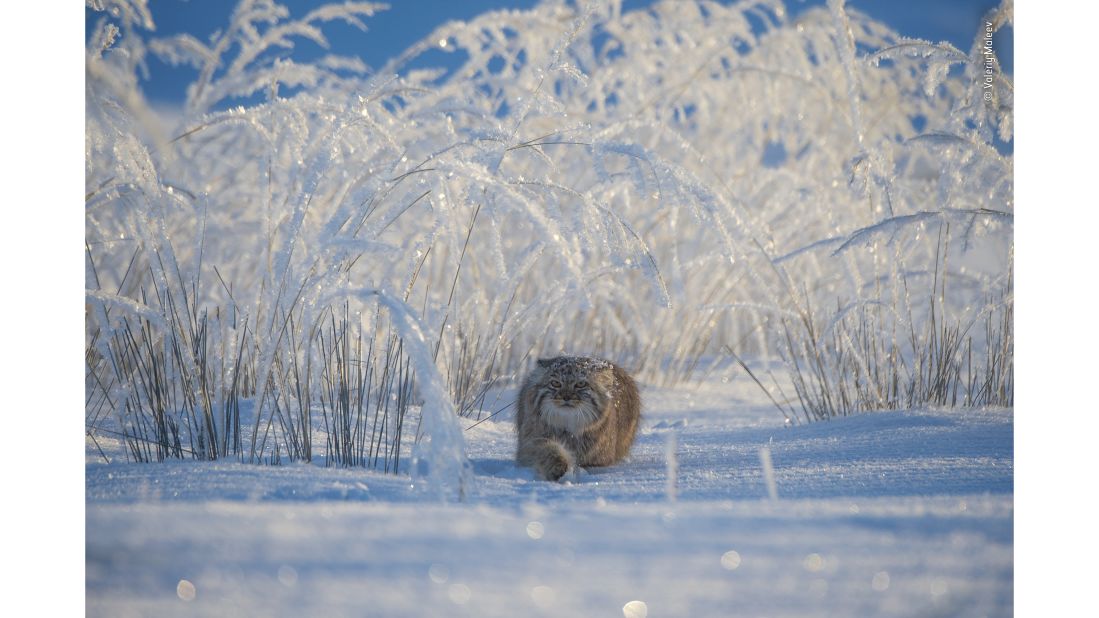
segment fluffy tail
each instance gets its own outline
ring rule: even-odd
[[[532,467],[544,480],[557,481],[571,469],[575,468],[575,457],[567,447],[557,440],[550,438],[541,438],[519,446],[517,457],[518,462],[522,465]]]

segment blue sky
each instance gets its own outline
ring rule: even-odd
[[[339,22],[329,24],[325,29],[333,48],[326,52],[309,42],[302,42],[294,52],[294,57],[303,60],[322,53],[335,53],[359,57],[372,67],[378,67],[431,32],[438,25],[453,19],[465,20],[488,10],[503,8],[525,8],[537,4],[536,0],[389,0],[390,8],[368,19],[366,33]],[[999,3],[994,0],[925,0],[921,2],[906,2],[894,0],[848,0],[848,7],[858,9],[888,24],[903,35],[935,41],[948,41],[963,50],[968,50],[976,33],[981,16]],[[150,5],[157,28],[154,37],[186,32],[205,41],[211,33],[225,25],[234,2],[222,0],[154,0]],[[195,77],[195,70],[185,67],[170,67],[151,57],[148,64],[150,73],[143,85],[147,98],[156,103],[173,104],[182,101],[186,86]],[[1013,36],[1010,29],[1001,32],[993,41],[1006,73],[1013,73]],[[302,15],[320,2],[306,0],[282,0],[293,15]],[[824,4],[824,0],[786,0],[792,14],[796,14],[808,7]],[[649,5],[652,0],[623,0],[623,10]],[[86,9],[86,31],[96,22],[96,14]],[[446,54],[439,54],[438,62],[446,61]]]

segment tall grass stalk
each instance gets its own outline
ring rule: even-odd
[[[941,225],[936,245],[937,250],[930,283],[916,309],[926,318],[917,317],[910,304],[859,303],[834,309],[835,319],[822,326],[815,317],[816,313],[804,296],[796,317],[782,317],[779,322],[785,347],[781,349],[804,421],[821,420],[858,412],[888,409],[907,409],[926,406],[1005,407],[1013,406],[1013,314],[1012,281],[1009,275],[997,297],[989,298],[976,315],[951,316],[946,303],[950,280],[945,257],[949,243],[949,225]],[[973,349],[986,350],[985,358],[974,358]],[[895,337],[898,328],[906,330],[904,338]],[[908,276],[903,277],[906,296],[909,290]],[[776,404],[784,415],[789,415],[783,406]]]
[[[977,44],[969,51],[907,38],[838,2],[805,11],[793,22],[781,0],[657,2],[647,9],[549,2],[527,10],[488,12],[466,23],[446,23],[376,73],[356,59],[329,57],[314,63],[286,60],[285,45],[304,38],[323,44],[322,25],[335,18],[357,26],[382,7],[365,3],[332,4],[293,19],[273,3],[244,2],[215,37],[181,35],[157,39],[148,11],[99,15],[86,44],[86,428],[91,441],[119,433],[131,458],[142,461],[181,457],[259,462],[312,461],[404,472],[408,454],[432,445],[422,421],[443,409],[481,421],[490,391],[508,390],[538,356],[566,352],[611,356],[650,384],[675,385],[709,372],[729,349],[742,359],[785,359],[792,372],[791,397],[772,395],[786,415],[809,420],[869,409],[919,405],[1011,405],[1012,287],[1009,258],[1013,223],[1013,83]],[[197,70],[181,119],[167,124],[149,109],[140,90],[142,61],[150,53]],[[421,70],[441,41],[459,62],[451,71]],[[988,15],[995,29],[1013,23],[1008,1]],[[950,223],[954,235],[928,236],[935,223]]]

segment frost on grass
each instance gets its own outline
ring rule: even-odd
[[[465,442],[454,406],[445,384],[436,367],[431,352],[430,341],[419,320],[407,304],[383,291],[375,289],[350,289],[342,293],[357,297],[375,297],[386,309],[403,343],[408,347],[410,359],[418,380],[422,401],[420,415],[421,423],[416,433],[416,443],[413,449],[411,472],[414,484],[445,499],[464,500],[471,490],[473,482],[472,467],[465,454]]]
[[[86,148],[87,428],[123,434],[132,458],[146,460],[172,456],[233,457],[252,462],[311,461],[408,473],[430,443],[449,453],[462,447],[435,413],[481,417],[487,391],[515,379],[535,356],[566,352],[612,357],[654,383],[682,381],[732,350],[737,358],[782,360],[800,380],[780,399],[796,401],[800,420],[908,404],[1011,405],[1013,215],[1012,82],[976,37],[970,52],[908,38],[838,2],[791,17],[782,1],[662,2],[629,11],[620,3],[545,2],[532,9],[488,12],[468,22],[449,22],[372,74],[358,59],[330,57],[308,64],[291,59],[297,41],[325,44],[324,26],[337,19],[368,31],[376,3],[336,3],[296,16],[275,2],[241,1],[222,30],[158,38],[145,2],[91,3],[93,30],[86,42]],[[148,53],[195,69],[183,115],[171,125],[149,110],[138,83]],[[452,70],[408,69],[430,49],[456,54]],[[1014,20],[1010,1],[988,15],[997,30]],[[417,432],[404,423],[418,407],[425,415]]]

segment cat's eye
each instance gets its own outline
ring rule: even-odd
[[[588,387],[588,383],[582,380],[575,383],[575,387],[578,389],[585,389]]]
[[[549,385],[553,388],[559,388],[563,385],[562,384],[559,380],[553,379],[555,380],[550,380]]]

